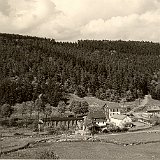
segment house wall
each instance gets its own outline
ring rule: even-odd
[[[109,119],[114,115],[120,114],[120,109],[118,108],[114,108],[116,109],[109,109]]]
[[[110,120],[110,122],[115,124],[116,126],[120,126],[121,125],[121,121],[123,120],[115,119],[111,117]]]
[[[132,122],[131,118],[129,118],[128,116],[122,120],[122,124],[124,124]]]
[[[115,125],[119,127],[123,127],[124,125],[125,124],[131,122],[132,122],[131,118],[127,117],[122,120],[116,119],[111,117],[110,122],[115,124]]]
[[[96,122],[97,125],[101,127],[104,126],[106,126],[106,122],[105,121],[103,122]]]

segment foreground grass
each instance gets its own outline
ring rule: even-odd
[[[111,143],[105,143],[108,142],[126,143],[128,144],[140,142],[153,142],[160,141],[160,132],[151,132],[147,131],[149,132],[127,133],[113,134],[95,135],[96,138],[101,140],[101,142],[90,142],[86,141],[80,142],[54,142],[50,141],[50,142],[39,143],[32,147],[14,152],[2,155],[1,156],[2,159],[38,159],[44,151],[51,153],[55,153],[55,155],[57,155],[62,159],[102,159],[117,160],[121,159],[142,160],[160,159],[160,142],[136,145],[128,145],[126,146],[113,144]],[[25,137],[21,138],[19,137],[13,136],[11,137],[7,137],[3,139],[4,140],[0,142],[3,149],[6,149],[14,147],[14,145],[19,145],[26,142],[38,139],[45,138],[43,137]],[[78,138],[75,136],[73,136],[73,138]]]
[[[42,151],[46,150],[50,150],[57,154],[58,154],[61,159],[102,159],[117,160],[122,159],[139,160],[143,160],[160,159],[160,143],[154,144],[149,144],[133,146],[128,146],[124,147],[117,145],[98,142],[65,142],[57,143],[52,143],[40,144],[35,148],[30,148],[5,155],[2,155],[2,159],[8,158],[17,159],[29,159],[37,157]]]

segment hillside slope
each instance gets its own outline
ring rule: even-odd
[[[2,104],[6,103],[13,105],[16,103],[20,103],[31,100],[35,101],[41,93],[42,95],[42,100],[44,104],[48,103],[54,106],[57,106],[58,102],[64,99],[66,93],[74,93],[75,91],[78,96],[83,97],[89,94],[100,99],[105,99],[109,101],[119,101],[123,98],[127,99],[128,102],[152,92],[152,88],[150,84],[153,77],[153,73],[158,71],[160,67],[160,43],[131,41],[111,41],[107,40],[101,41],[93,41],[89,40],[79,41],[75,43],[57,42],[53,39],[42,38],[9,34],[0,34],[0,94],[0,103]]]

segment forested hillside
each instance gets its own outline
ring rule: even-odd
[[[54,106],[57,106],[58,102],[63,99],[67,93],[75,93],[81,97],[88,95],[92,95],[101,99],[105,99],[111,101],[119,101],[123,99],[130,101],[149,93],[153,94],[153,97],[159,99],[159,90],[158,84],[160,64],[160,43],[131,41],[113,41],[105,40],[103,41],[81,40],[76,43],[57,42],[53,39],[39,38],[35,37],[7,34],[0,34],[0,101],[1,105],[6,104],[13,105],[16,103],[20,103],[28,101],[35,101],[40,94],[42,94],[42,98],[43,104],[49,103]]]

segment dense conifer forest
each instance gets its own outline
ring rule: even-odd
[[[35,101],[41,93],[42,97],[42,104],[49,104],[56,107],[60,101],[66,98],[67,93],[74,93],[81,97],[89,95],[95,96],[101,99],[106,100],[119,102],[120,100],[131,101],[150,93],[154,99],[160,99],[159,92],[160,87],[159,87],[160,51],[160,44],[158,43],[140,41],[124,41],[120,40],[116,41],[104,40],[99,41],[97,40],[80,40],[74,43],[68,42],[57,42],[53,39],[43,38],[0,33],[0,105],[7,104],[11,105],[28,101]]]

